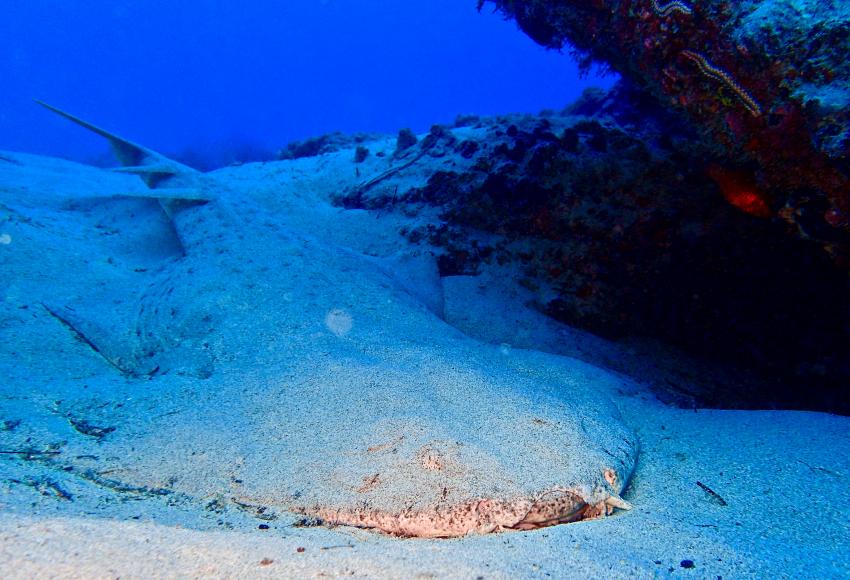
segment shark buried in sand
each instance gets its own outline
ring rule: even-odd
[[[62,376],[85,377],[87,390],[79,390],[66,378],[61,401],[50,412],[115,428],[96,437],[69,431],[54,465],[135,489],[157,490],[189,497],[306,515],[317,521],[368,528],[402,536],[439,537],[528,529],[605,516],[630,506],[620,497],[635,466],[638,442],[607,395],[623,379],[573,359],[513,348],[509,353],[466,336],[442,320],[442,283],[431,255],[406,243],[393,227],[360,210],[342,210],[329,202],[332,194],[355,185],[350,150],[310,159],[245,166],[203,174],[52,107],[44,106],[108,139],[124,167],[116,173],[91,168],[88,199],[64,188],[59,175],[49,183],[68,223],[53,228],[39,222],[37,195],[19,208],[8,193],[0,201],[23,216],[13,237],[29,241],[13,259],[23,261],[42,254],[49,260],[79,260],[77,282],[22,276],[9,284],[20,302],[35,305],[28,318],[8,307],[24,329],[38,324],[44,340],[19,344],[24,352],[13,384],[33,374],[44,357],[60,357]],[[24,156],[2,169],[10,177],[46,161]],[[145,183],[130,186],[126,173],[138,175]]]

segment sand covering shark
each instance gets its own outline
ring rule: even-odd
[[[3,433],[4,447],[37,446],[50,451],[45,464],[115,488],[170,494],[306,516],[321,524],[358,526],[400,536],[447,537],[534,528],[607,516],[631,506],[621,497],[637,461],[638,437],[622,421],[606,391],[622,388],[623,377],[571,358],[483,343],[464,334],[443,320],[443,286],[433,255],[402,240],[393,219],[377,221],[367,211],[333,207],[331,196],[358,185],[349,151],[302,160],[233,167],[203,174],[52,107],[47,107],[109,140],[123,166],[113,171],[17,153],[0,161],[3,233],[11,241],[0,257],[3,269],[0,338],[15,349],[14,362],[3,367],[4,391],[27,394],[3,399],[3,415],[23,418],[15,430]],[[47,415],[51,429],[32,427],[25,417]],[[83,176],[72,184],[64,177],[72,172]],[[48,367],[39,362],[48,358],[62,363]]]

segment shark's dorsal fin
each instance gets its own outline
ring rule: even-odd
[[[174,176],[181,175],[192,175],[200,173],[193,169],[152,150],[116,135],[82,119],[37,99],[38,104],[55,113],[107,139],[111,146],[115,155],[124,168],[123,171],[138,174],[149,187],[154,188],[163,185],[165,181]]]

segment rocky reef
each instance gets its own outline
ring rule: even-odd
[[[682,118],[712,147],[718,164],[706,173],[719,184],[729,202],[754,215],[785,223],[790,231],[803,238],[816,240],[844,270],[850,269],[850,67],[846,57],[850,20],[850,4],[825,0],[718,1],[602,0],[483,0],[478,5],[493,4],[539,44],[556,49],[571,45],[585,62],[601,61],[623,75],[656,101],[683,114]]]
[[[437,249],[441,276],[474,276],[493,267],[517,266],[521,282],[534,296],[536,307],[554,318],[617,341],[637,336],[659,339],[699,355],[754,371],[761,380],[747,381],[743,369],[737,379],[691,391],[679,403],[727,407],[781,407],[847,410],[845,403],[850,322],[847,275],[815,241],[789,236],[786,224],[730,202],[721,182],[705,177],[708,170],[720,180],[743,179],[723,165],[724,156],[676,111],[671,111],[627,81],[608,92],[588,91],[581,100],[559,113],[460,120],[452,127],[435,126],[419,144],[402,152],[393,169],[364,182],[336,200],[346,208],[400,213],[407,221],[403,231],[410,241]]]

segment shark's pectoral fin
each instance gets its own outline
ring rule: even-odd
[[[43,308],[75,338],[126,378],[139,378],[152,375],[156,370],[156,365],[149,361],[143,361],[142,357],[138,356],[138,347],[135,340],[129,336],[119,336],[108,331],[105,325],[98,324],[94,319],[87,317],[76,308],[58,307],[41,302]]]

